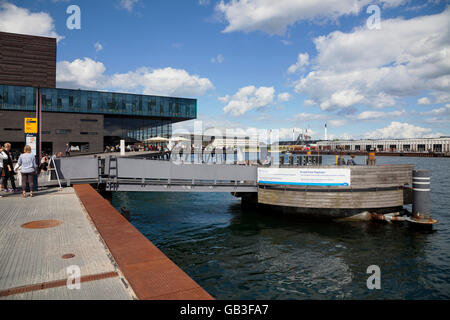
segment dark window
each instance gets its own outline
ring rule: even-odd
[[[434,144],[433,147],[433,151],[436,152],[442,152],[442,144]]]
[[[57,134],[67,134],[71,133],[71,130],[69,129],[56,129],[55,132]]]
[[[40,133],[45,134],[49,134],[52,132],[48,131],[43,131]]]
[[[69,106],[72,107],[73,107],[73,105],[74,101],[73,96],[69,96]]]
[[[57,108],[62,108],[62,100],[63,99],[59,98],[57,100]]]
[[[25,106],[26,102],[25,96],[21,96],[20,100],[21,102],[20,101],[21,106]]]
[[[5,131],[22,131],[22,129],[18,128],[4,128]]]
[[[96,119],[80,119],[81,122],[98,122],[98,120]]]
[[[87,108],[88,110],[92,110],[92,102],[93,101],[89,100],[87,102]]]
[[[81,135],[98,135],[98,133],[96,132],[80,132]]]
[[[125,101],[122,101],[122,110],[126,110],[126,105]]]

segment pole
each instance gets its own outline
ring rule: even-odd
[[[429,170],[413,170],[413,204],[412,208],[413,214],[413,218],[418,220],[423,219],[430,219],[430,174]]]

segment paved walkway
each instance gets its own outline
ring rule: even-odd
[[[52,189],[35,193],[35,197],[23,199],[21,195],[5,194],[0,199],[0,299],[132,299],[136,297],[118,268],[90,219],[72,188],[66,188],[62,191]],[[79,266],[81,278],[80,289],[74,289],[70,290],[67,286],[67,280],[72,274],[66,269],[71,266]],[[45,226],[45,222],[31,223],[29,228],[21,227],[25,224],[35,221],[47,221],[53,220],[54,224],[61,223],[51,228],[35,228]]]
[[[82,299],[93,300],[97,299],[118,300],[132,299],[185,300],[209,300],[213,298],[126,220],[115,208],[89,185],[78,185],[73,188],[66,188],[60,191],[56,188],[37,192],[33,198],[22,198],[20,194],[9,194],[0,199],[0,299]],[[80,270],[80,289],[72,289],[67,285],[72,276],[69,268],[74,266]]]

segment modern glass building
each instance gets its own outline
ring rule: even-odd
[[[41,37],[0,32],[0,143],[11,142],[15,150],[23,149],[25,143],[24,126],[24,118],[34,118],[36,114],[38,91],[41,96],[41,144],[44,153],[53,153],[64,152],[66,144],[69,144],[82,152],[101,152],[108,146],[116,146],[122,138],[129,144],[157,136],[170,137],[172,132],[172,124],[181,121],[195,119],[197,114],[197,100],[191,99],[98,91],[76,90],[55,88],[56,80],[56,69],[57,43],[55,38]]]
[[[172,124],[178,122],[197,118],[197,101],[193,99],[106,92],[50,88],[41,88],[41,103],[43,115],[43,135],[56,136],[66,135],[65,143],[80,144],[80,138],[74,140],[68,137],[72,135],[91,136],[103,136],[102,150],[107,145],[117,145],[122,138],[130,142],[140,141],[157,136],[170,137],[172,132]],[[23,86],[7,85],[0,84],[0,111],[36,112],[37,88]],[[103,123],[103,128],[99,128],[95,131],[84,129],[88,123]],[[81,120],[64,125],[57,119],[62,117]],[[7,128],[11,126],[6,123],[2,131],[19,131],[20,128]],[[97,146],[94,151],[91,146],[85,147],[88,142],[84,142],[84,149],[93,152],[101,151]],[[1,135],[0,140],[8,140],[6,135]],[[95,117],[86,118],[87,114]]]

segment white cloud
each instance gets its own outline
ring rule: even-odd
[[[197,75],[191,75],[186,71],[182,69],[175,69],[170,67],[159,69],[149,69],[144,67],[124,74],[115,74],[110,77],[109,83],[109,87],[116,88],[123,88],[131,90],[141,90],[145,94],[179,96],[199,96],[203,95],[209,90],[215,88],[208,78],[202,78]]]
[[[365,111],[361,113],[356,116],[356,119],[361,120],[368,120],[385,119],[394,117],[398,117],[403,115],[407,112],[404,110],[400,111],[385,112],[377,111]]]
[[[307,106],[313,106],[318,104],[313,100],[309,99],[305,99],[307,100],[304,100],[304,105]]]
[[[4,1],[0,1],[0,31],[14,33],[57,38],[58,41],[64,38],[64,37],[57,34],[52,16],[45,12],[32,12],[27,9],[19,7],[11,3]]]
[[[328,140],[341,140],[345,141],[346,140],[352,140],[354,139],[353,135],[347,133],[343,133],[339,134],[328,133]]]
[[[321,109],[326,110],[331,110],[337,108],[346,108],[351,106],[361,101],[364,97],[355,90],[344,90],[338,91],[333,93],[330,98],[326,100],[320,104]]]
[[[226,103],[230,100],[230,96],[228,95],[222,97],[218,97],[218,100],[224,103]]]
[[[94,45],[95,50],[98,52],[102,50],[103,50],[103,46],[98,42],[97,41]]]
[[[218,54],[217,57],[213,57],[211,60],[212,63],[216,63],[221,64],[224,60],[224,58],[222,54]]]
[[[128,12],[132,12],[135,5],[136,4],[140,1],[138,0],[120,0],[119,5],[119,7],[128,11]]]
[[[432,133],[432,129],[415,126],[407,123],[395,122],[391,122],[391,124],[384,128],[378,129],[374,131],[368,132],[363,136],[370,139],[393,138],[411,138],[434,137],[438,137],[442,134],[436,133]]]
[[[274,97],[275,91],[274,87],[262,87],[248,86],[240,89],[233,95],[228,103],[223,109],[224,112],[237,116],[242,115],[251,110],[259,108],[268,106],[274,102]]]
[[[428,115],[433,116],[433,117],[425,119],[425,122],[434,123],[446,123],[450,122],[450,104],[446,104],[446,105],[440,108],[433,109],[429,111],[420,113],[423,115]]]
[[[210,0],[198,0],[199,5],[201,5],[205,6],[210,4]]]
[[[103,63],[95,61],[86,57],[83,59],[77,59],[71,62],[66,61],[58,62],[57,65],[57,71],[56,78],[58,87],[78,89],[99,89],[103,87],[105,80],[104,73],[106,69]]]
[[[111,75],[105,75],[106,68],[102,62],[98,62],[88,58],[78,59],[71,62],[63,61],[57,63],[57,80],[58,86],[69,88],[96,89],[112,89],[129,92],[133,92],[154,95],[185,96],[183,97],[199,96],[204,94],[209,90],[215,88],[208,78],[202,78],[197,75],[192,75],[182,69],[167,68],[157,69],[140,68],[135,71],[131,71],[127,73],[118,73]]]
[[[418,104],[422,105],[426,105],[431,104],[431,102],[429,98],[428,97],[424,97],[417,100]]]
[[[326,120],[328,117],[328,115],[324,114],[320,114],[304,113],[300,113],[295,115],[292,117],[292,120],[296,121],[300,121],[302,122],[307,121]]]
[[[288,69],[288,74],[290,74],[295,73],[295,72],[304,70],[304,67],[308,65],[309,63],[309,54],[307,53],[300,53],[298,56],[297,61],[295,64],[291,65]]]
[[[369,30],[364,26],[347,33],[336,31],[324,36],[316,37],[314,41],[318,54],[314,61],[311,72],[294,83],[296,92],[307,95],[309,99],[317,103],[325,110],[344,108],[357,104],[362,104],[373,107],[384,107],[394,105],[397,98],[419,95],[428,90],[433,95],[441,95],[450,91],[450,32],[448,26],[450,19],[450,6],[441,13],[433,15],[417,17],[407,20],[402,18],[382,20],[382,26],[380,30]]]
[[[282,102],[286,102],[290,100],[291,96],[288,92],[284,92],[286,93],[282,93],[278,94],[278,101]]]
[[[406,0],[300,0],[237,0],[227,1],[221,0],[216,6],[216,11],[222,14],[228,23],[224,31],[225,32],[243,31],[248,32],[259,30],[271,34],[276,34],[281,35],[285,33],[287,27],[295,24],[296,22],[304,20],[335,20],[341,16],[358,14],[367,4],[390,4],[390,6],[397,6],[408,1]]]
[[[433,109],[429,111],[425,112],[421,112],[422,115],[428,115],[441,116],[445,116],[449,117],[450,115],[450,104],[445,104],[447,105],[440,108]]]
[[[348,124],[348,121],[344,119],[336,119],[334,120],[330,120],[327,122],[330,127],[340,127],[344,126]]]

